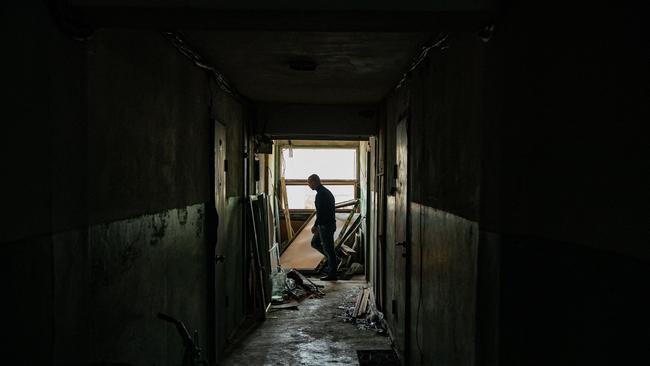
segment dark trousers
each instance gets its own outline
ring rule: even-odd
[[[334,234],[335,228],[323,225],[317,226],[318,230],[314,235],[311,241],[311,246],[326,256],[328,265],[328,275],[337,275],[338,259],[336,256],[334,246]]]

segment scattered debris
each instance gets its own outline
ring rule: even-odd
[[[270,309],[284,309],[297,310],[300,301],[306,298],[320,298],[326,294],[320,289],[325,286],[315,284],[309,279],[294,269],[292,269],[286,272],[283,270],[273,273],[271,277],[272,285],[272,293]]]
[[[301,288],[308,293],[309,297],[321,297],[326,295],[319,289],[325,287],[322,285],[318,285],[314,284],[311,280],[303,275],[299,272],[294,269],[292,269],[286,273],[287,279],[290,279],[294,281],[296,288]],[[289,288],[289,286],[286,287]]]
[[[296,269],[283,269],[285,249],[293,243],[308,246],[316,255],[298,262],[304,265],[304,261],[311,263],[305,270],[318,273],[323,270],[326,263],[325,257],[311,248],[309,241],[311,234],[306,228],[312,227],[311,222],[316,219],[314,211],[297,232],[291,230],[284,177],[281,182],[283,202],[276,202],[274,211],[268,196],[264,193],[248,197],[249,222],[251,229],[251,239],[245,249],[247,258],[248,306],[250,312],[265,315],[271,309],[298,309],[298,303],[305,298],[321,297],[325,295],[321,290],[324,286],[315,284]],[[356,261],[362,261],[361,227],[362,217],[359,212],[360,200],[356,199],[336,204],[335,209],[349,208],[345,222],[339,227],[334,249],[340,259],[338,269],[342,279],[348,279],[355,275],[364,273],[364,267]],[[283,206],[289,236],[288,245],[278,245],[279,207]],[[369,301],[368,293],[359,305],[355,318],[366,314]],[[288,265],[286,268],[305,268]]]
[[[274,303],[281,303],[284,301],[286,286],[286,273],[281,270],[272,273],[271,278],[272,283],[271,302]]]
[[[296,310],[300,309],[298,307],[299,303],[295,300],[291,300],[285,303],[276,304],[272,304],[270,309],[273,310]]]
[[[352,314],[352,318],[355,319],[359,318],[361,316],[366,314],[366,310],[368,303],[368,299],[370,291],[367,287],[366,287],[358,295],[354,310]]]
[[[345,279],[348,279],[355,275],[361,275],[365,273],[364,271],[364,267],[360,263],[354,262],[348,268],[345,273],[342,277]]]
[[[358,329],[372,330],[381,335],[387,335],[386,325],[384,319],[384,315],[376,309],[374,294],[371,288],[367,287],[362,287],[357,295],[353,307],[350,301],[347,306],[339,306],[340,309],[344,310],[344,315],[339,317],[344,319],[345,322],[350,322],[356,325]]]

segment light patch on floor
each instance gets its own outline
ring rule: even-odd
[[[345,309],[339,308],[353,306],[358,293],[366,283],[365,281],[346,281],[328,282],[314,281],[325,286],[323,290],[326,294],[323,298],[306,299],[301,302],[298,310],[279,310],[268,312],[266,321],[247,337],[221,364],[226,365],[246,365],[250,366],[269,365],[359,365],[356,350],[390,349],[390,337],[379,335],[375,331],[358,329],[354,324],[344,321]]]

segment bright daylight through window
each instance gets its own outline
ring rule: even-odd
[[[287,184],[287,195],[289,209],[315,209],[314,200],[316,192],[311,190],[307,185],[307,177],[312,174],[318,174],[323,184],[328,187],[335,197],[336,203],[356,198],[357,170],[357,149],[349,148],[292,148],[292,155],[289,148],[285,147],[282,151],[282,165]]]

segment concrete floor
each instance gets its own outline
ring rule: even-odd
[[[363,280],[327,282],[316,281],[312,278],[315,283],[325,285],[323,291],[326,295],[322,298],[304,299],[300,304],[298,310],[269,310],[266,321],[256,329],[236,347],[228,358],[224,360],[223,365],[246,365],[250,366],[265,365],[359,365],[356,350],[391,349],[390,337],[379,335],[374,330],[358,329],[356,325],[344,321],[345,310],[339,307],[353,307],[358,293],[367,282]]]

